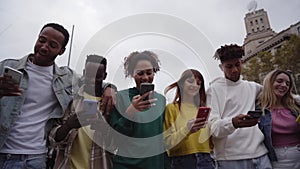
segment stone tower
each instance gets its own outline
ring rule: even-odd
[[[246,28],[246,32],[247,34],[245,39],[244,40],[244,44],[245,58],[249,57],[253,53],[254,53],[257,47],[261,44],[275,36],[276,34],[272,29],[270,25],[267,13],[264,9],[259,9],[261,10],[254,10],[246,14],[244,20]]]

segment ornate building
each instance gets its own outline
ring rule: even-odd
[[[262,9],[256,10],[256,2],[252,1],[250,5],[249,11],[246,15],[244,19],[246,30],[247,35],[244,41],[243,47],[245,52],[245,56],[243,56],[243,61],[247,67],[247,61],[254,57],[258,55],[258,53],[262,51],[266,52],[270,52],[274,54],[276,50],[282,46],[285,41],[289,39],[291,35],[296,35],[300,36],[300,22],[291,25],[288,28],[277,33],[272,30],[268,17],[267,12]],[[300,81],[300,72],[293,72],[289,70],[293,78],[294,86],[298,85]],[[265,73],[259,74],[261,82],[265,75]],[[297,89],[295,89],[295,93],[298,94]],[[297,83],[296,85],[295,80]],[[295,63],[298,64],[300,63]]]
[[[300,33],[300,22],[296,22],[298,23],[292,25],[288,28],[278,33],[274,32],[271,27],[270,24],[268,17],[267,12],[262,9],[259,10],[255,10],[251,12],[247,13],[244,19],[246,28],[246,33],[247,33],[243,46],[245,51],[245,55],[243,58],[244,62],[246,62],[250,59],[255,56],[261,51],[268,51],[273,53],[276,49],[281,47],[282,43],[287,40],[288,40],[291,34],[299,35]]]

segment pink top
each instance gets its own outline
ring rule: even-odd
[[[273,109],[272,114],[272,142],[274,147],[278,147],[293,146],[300,144],[300,124],[296,122],[296,117],[291,114],[290,110],[289,110],[285,108],[280,108],[278,109]]]

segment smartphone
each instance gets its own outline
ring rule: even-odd
[[[255,118],[260,118],[262,114],[262,111],[260,110],[257,110],[253,111],[248,111],[248,113],[247,113],[250,117]]]
[[[83,113],[84,111],[83,115],[96,115],[96,114],[98,111],[98,101],[96,100],[84,99],[82,105],[83,103]]]
[[[211,109],[210,107],[199,107],[198,109],[197,118],[204,118],[205,120],[206,121],[207,121],[210,113]]]
[[[150,83],[141,83],[140,86],[140,94],[141,96],[146,93],[150,91],[154,91],[154,84]],[[150,97],[151,94],[143,99],[146,100],[150,100],[148,99],[153,97],[151,95]]]
[[[23,73],[22,72],[10,67],[6,66],[4,68],[4,75],[7,76],[11,76],[13,81],[14,81],[14,83],[18,84],[18,86],[20,85],[22,77],[23,77]]]

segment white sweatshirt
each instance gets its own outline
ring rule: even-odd
[[[207,105],[212,108],[209,121],[210,131],[214,145],[214,151],[217,160],[235,160],[256,158],[267,153],[267,150],[263,143],[264,137],[257,125],[252,127],[235,129],[232,123],[232,118],[240,114],[246,114],[250,110],[255,110],[255,101],[261,91],[262,86],[256,83],[243,80],[241,80],[234,82],[224,78],[216,78],[210,85],[207,91]]]

